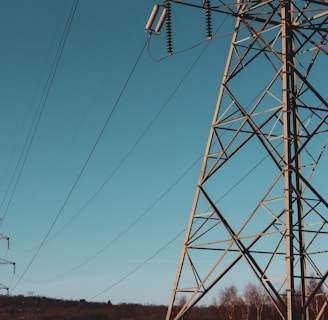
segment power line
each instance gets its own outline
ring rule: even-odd
[[[72,223],[93,200],[97,195],[107,184],[119,169],[125,162],[150,129],[175,95],[185,80],[189,75],[209,45],[211,43],[207,43],[206,45],[194,61],[190,67],[181,79],[175,88],[166,100],[160,109],[143,132],[139,137],[132,147],[123,158],[110,175],[75,215],[52,237],[48,239],[49,233],[47,235],[46,239],[43,241],[42,246],[53,239]],[[169,192],[191,169],[201,158],[200,156],[155,202],[133,222],[128,226],[116,237],[107,244],[101,249],[83,262],[61,275],[43,282],[51,281],[65,276],[73,272],[89,262],[113,244],[134,226],[139,221],[162,199],[166,196]],[[120,95],[113,108],[115,108],[125,89],[127,82],[123,88]],[[147,39],[141,53],[142,53],[148,41]],[[86,161],[88,162],[91,156],[91,153]],[[96,144],[97,144],[101,137],[98,137]],[[137,60],[138,61],[142,55],[140,54]],[[101,133],[102,136],[105,126]],[[84,170],[84,169],[86,165],[81,169]],[[131,77],[132,72],[130,74]],[[109,117],[111,117],[111,113]],[[66,204],[66,200],[64,204]],[[135,68],[136,64],[133,69]]]
[[[178,83],[175,88],[146,128],[110,175],[82,207],[59,231],[50,238],[47,236],[42,245],[42,246],[53,239],[71,224],[81,213],[94,199],[102,189],[106,186],[116,173],[129,157],[151,128],[177,92],[186,79],[192,71],[210,44],[208,41],[207,43]],[[122,231],[113,239],[102,248],[79,264],[68,271],[51,279],[41,281],[29,281],[32,282],[46,282],[55,280],[63,277],[75,271],[91,261],[117,241],[124,235],[146,215],[168,194],[199,161],[202,157],[202,155],[193,162],[191,166],[187,168],[173,184],[161,194],[153,204]],[[115,109],[121,97],[137,63],[147,43],[147,40],[142,50],[133,69],[132,70],[129,77],[122,90],[114,106]],[[225,18],[216,30],[216,34],[224,24]],[[96,144],[97,144],[101,137],[98,137]],[[90,154],[87,162],[89,161],[91,154]],[[83,171],[87,163],[81,170]],[[105,126],[101,133],[102,136]],[[150,38],[149,36],[148,43],[149,45]],[[109,117],[111,118],[112,112]],[[24,280],[28,281],[30,280],[25,279]],[[67,201],[63,204],[65,205]],[[94,150],[95,146],[92,151]],[[51,229],[48,234],[50,233]]]
[[[134,65],[131,70],[127,79],[121,90],[119,95],[101,130],[89,154],[73,184],[64,201],[58,213],[47,232],[41,243],[24,271],[15,285],[12,290],[14,290],[27,272],[38,255],[42,247],[43,247],[55,225],[63,212],[64,209],[84,172],[92,156],[108,125],[127,86],[139,62],[146,46],[149,39],[147,39],[140,52]]]
[[[201,159],[203,155],[202,155],[196,159],[179,177],[176,181],[159,196],[148,208],[131,223],[123,230],[113,239],[103,247],[91,256],[86,259],[78,265],[74,267],[68,271],[60,275],[47,280],[41,281],[31,281],[24,279],[25,281],[42,283],[40,282],[47,282],[59,279],[64,277],[80,268],[90,262],[99,255],[115,243],[121,238],[128,232],[158,204],[170,191],[174,189],[174,188],[195,166]]]
[[[73,217],[53,236],[47,241],[49,241],[56,237],[60,233],[70,225],[81,213],[95,198],[99,193],[103,189],[129,157],[139,144],[151,128],[170,102],[176,94],[186,79],[192,71],[206,50],[210,44],[208,41],[202,50],[193,62],[189,68],[168,97],[160,109],[153,118],[145,129],[141,134],[134,144],[118,164],[108,177],[103,183],[89,199]],[[224,24],[227,17],[226,17],[219,26],[216,31],[216,34]],[[148,51],[149,49],[149,45],[151,37],[150,33],[148,44]]]
[[[162,247],[154,254],[145,260],[135,268],[133,269],[113,284],[91,298],[92,300],[102,294],[111,289],[125,280],[134,273],[147,263],[153,258],[161,252],[173,242],[187,230],[183,229],[175,236],[171,239]],[[220,197],[215,203],[217,203],[225,198],[230,193],[247,177],[263,162],[269,157],[265,156],[254,166],[250,170],[246,172],[244,176],[240,179]],[[153,204],[149,209],[149,210],[175,186],[195,165],[203,156],[203,155],[198,158],[178,180],[158,199],[158,201]],[[132,224],[134,224],[140,219],[138,219]],[[129,227],[124,232],[124,233],[128,231]]]
[[[24,146],[21,152],[18,160],[15,167],[14,172],[9,184],[2,202],[1,201],[0,207],[1,209],[4,204],[5,199],[9,193],[10,187],[13,185],[11,192],[9,196],[8,202],[0,221],[0,226],[1,226],[6,216],[22,174],[27,159],[37,131],[40,121],[42,115],[48,98],[49,93],[53,83],[57,70],[67,39],[71,26],[79,1],[75,0],[73,4],[62,35],[54,60],[41,97],[40,101],[30,128],[27,136],[25,140]],[[14,179],[16,175],[16,180]]]
[[[72,5],[70,13],[68,17],[62,37],[50,72],[46,84],[38,109],[39,110],[38,115],[34,120],[35,124],[32,130],[33,124],[32,125],[30,134],[31,138],[26,150],[20,170],[11,195],[9,203],[7,206],[5,214],[6,214],[12,199],[20,177],[22,172],[30,149],[43,111],[51,88],[53,83],[60,60],[66,43],[77,8],[80,0],[75,0]],[[20,282],[22,278],[27,271],[30,267],[38,254],[43,244],[43,241],[26,268],[22,275],[18,280],[14,286],[12,292]]]
[[[17,283],[16,282],[15,288],[26,273],[35,259],[41,249],[46,242],[54,226],[58,220],[71,195],[80,179],[94,151],[96,147],[116,108],[118,103],[120,100],[122,95],[139,60],[148,40],[147,40],[143,49],[138,58],[136,63],[131,72],[129,77],[122,90],[111,112],[107,119],[103,128],[99,135],[97,140],[92,149],[86,161],[65,200],[58,214],[52,224],[49,230],[41,243],[32,259]],[[143,135],[138,139],[136,143],[133,147],[123,159],[119,165],[114,171],[109,179],[111,178],[127,158],[149,129],[152,125],[152,122],[146,129]],[[195,64],[201,55],[199,55],[195,62],[186,74],[174,91],[168,100],[170,100],[178,89],[179,87],[192,69]],[[147,211],[140,217],[131,225],[121,233],[118,238],[125,233],[136,223],[147,213]],[[157,118],[164,108],[164,105],[160,112],[156,116],[154,120]],[[103,187],[102,187],[96,192],[99,192]],[[107,248],[102,249],[101,252]],[[114,239],[115,242],[118,239]],[[99,251],[96,255],[100,253]]]
[[[142,267],[165,249],[171,244],[179,237],[185,232],[185,228],[184,230],[180,231],[176,236],[169,241],[163,246],[148,258],[141,263],[140,264],[125,275],[114,283],[108,287],[92,297],[92,298],[89,299],[92,300],[104,293],[108,291],[122,282],[137,271]]]

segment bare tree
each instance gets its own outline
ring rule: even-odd
[[[247,318],[244,319],[248,320],[249,318],[250,312],[253,307],[256,311],[256,320],[262,320],[263,310],[268,301],[267,297],[262,287],[254,285],[253,283],[248,283],[245,288],[244,291],[243,296],[244,302],[247,308]]]
[[[236,286],[225,287],[219,294],[220,304],[220,313],[226,318],[224,319],[234,320],[234,319],[238,320],[242,318],[242,313],[243,301],[239,295]]]
[[[327,307],[327,303],[326,305],[327,299],[326,293],[323,288],[322,286],[316,293],[309,307],[311,316],[311,319],[316,319],[325,320],[326,318],[324,312]],[[308,284],[308,289],[310,295],[314,289],[318,286],[317,280],[311,278]]]

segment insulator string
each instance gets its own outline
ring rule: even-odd
[[[212,23],[211,8],[211,4],[210,0],[206,0],[204,4],[205,6],[206,25],[207,33],[207,37],[208,39],[212,39]]]
[[[167,51],[170,56],[173,54],[172,37],[172,30],[171,11],[171,5],[169,1],[167,1],[165,5],[167,10],[166,21],[166,26],[167,44]]]

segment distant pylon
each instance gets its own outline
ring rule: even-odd
[[[287,320],[301,320],[320,319],[327,308],[327,297],[318,301],[317,296],[326,292],[327,285],[328,237],[327,166],[323,164],[328,136],[328,94],[326,76],[328,70],[327,47],[328,19],[328,3],[324,1],[296,1],[280,0],[252,1],[218,1],[210,6],[209,1],[179,2],[219,14],[228,14],[236,18],[234,31],[202,166],[166,319],[180,319],[213,288],[236,284],[244,279],[257,281],[262,286],[280,318]],[[310,313],[311,306],[316,302],[316,314]]]
[[[10,260],[0,258],[0,265],[3,264],[9,264],[13,265],[14,269],[14,273],[15,273],[15,269],[16,265],[15,262],[9,261]],[[7,242],[8,250],[9,248],[9,242],[10,238],[7,236],[1,233],[0,234],[0,240],[6,240]],[[6,290],[7,292],[8,295],[9,293],[9,287],[5,285],[0,283],[0,290]]]

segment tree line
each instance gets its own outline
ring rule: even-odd
[[[6,296],[4,295],[0,297],[0,320],[8,320],[23,319],[32,320],[36,319],[43,320],[142,320],[165,319],[167,310],[167,306],[161,305],[150,305],[121,303],[116,305],[109,303],[104,303],[88,302],[84,300],[77,301],[54,299],[44,297],[32,296],[26,297],[22,295],[16,296]],[[232,285],[221,289],[209,305],[194,306],[188,314],[183,317],[183,320],[262,320],[266,319],[275,320],[281,320],[281,317],[275,308],[262,287],[249,283],[244,288],[240,294],[236,286]],[[309,308],[309,313],[310,319],[317,319],[320,311],[320,306],[327,301],[327,295],[325,291],[319,290]],[[185,302],[186,298],[184,297],[178,301],[175,312],[178,310],[179,306]],[[328,311],[320,315],[320,320],[328,320]],[[315,281],[309,281],[309,293],[316,284]],[[301,305],[301,301],[299,301],[299,309]]]
[[[262,320],[266,319],[275,320],[281,320],[282,318],[278,311],[264,290],[262,286],[257,286],[252,283],[248,283],[241,294],[239,292],[236,286],[234,285],[226,287],[219,291],[218,298],[213,298],[213,302],[210,306],[204,307],[193,308],[188,315],[183,318],[185,320],[194,320],[198,319],[207,320],[218,319],[231,320]],[[326,308],[325,312],[321,313],[321,306],[328,302],[327,292],[322,289],[316,293],[314,300],[309,305],[309,319],[313,319],[328,320],[328,308]],[[296,312],[301,310],[302,305],[300,292],[298,289],[296,292],[297,301]],[[315,280],[310,280],[308,284],[308,291],[312,292],[317,283]],[[179,305],[183,305],[186,299],[185,297],[179,301]]]

